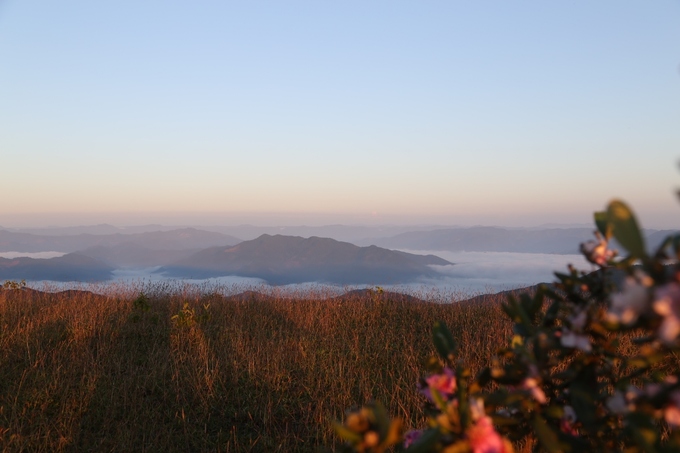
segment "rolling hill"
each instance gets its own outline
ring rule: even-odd
[[[273,236],[265,234],[253,240],[244,242],[232,247],[212,247],[159,269],[160,272],[172,277],[203,278],[232,275],[261,278],[274,285],[309,282],[344,284],[372,284],[405,283],[424,276],[432,277],[439,274],[430,265],[451,265],[451,263],[433,255],[417,255],[384,249],[376,246],[362,247],[332,239],[315,237],[307,238],[277,235]]]
[[[75,253],[71,253],[60,257],[48,259],[38,259],[23,257],[9,259],[0,257],[0,280],[33,280],[70,281],[83,282],[102,281],[110,279],[114,268],[99,261],[89,257]]]

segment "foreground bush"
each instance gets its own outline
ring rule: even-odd
[[[513,323],[513,334],[507,347],[501,349],[474,377],[450,331],[443,322],[435,324],[433,338],[440,358],[430,361],[428,373],[417,387],[426,400],[427,428],[403,434],[402,420],[390,418],[381,404],[375,403],[348,414],[343,424],[336,424],[336,432],[347,441],[346,450],[364,452],[381,452],[393,446],[410,452],[442,452],[507,453],[519,449],[554,452],[600,451],[653,452],[680,452],[680,383],[677,356],[680,344],[680,235],[671,236],[652,254],[647,253],[635,216],[623,202],[613,200],[606,212],[596,213],[596,240],[581,245],[581,251],[599,270],[587,273],[571,268],[565,273],[556,273],[557,281],[554,285],[542,285],[535,294],[509,298],[502,308]],[[608,242],[613,236],[628,254],[619,261]]]

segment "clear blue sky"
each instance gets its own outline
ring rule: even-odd
[[[648,227],[680,227],[680,205],[673,194],[680,184],[680,1],[245,1],[0,1],[0,226],[60,224],[176,222],[193,223],[424,223],[521,225],[591,221],[591,213],[615,196],[628,200]]]

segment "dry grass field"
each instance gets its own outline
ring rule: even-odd
[[[51,292],[20,289],[0,291],[0,444],[4,451],[313,451],[338,443],[330,425],[333,420],[341,419],[346,409],[376,399],[384,403],[393,415],[401,416],[409,427],[423,425],[422,400],[414,389],[426,359],[433,354],[431,329],[435,320],[443,320],[461,343],[461,357],[475,369],[483,367],[509,334],[510,326],[499,307],[505,296],[483,296],[470,303],[457,301],[455,296],[426,302],[395,294],[374,292],[352,292],[340,298],[321,289],[291,294],[248,292],[232,296],[218,295],[195,286],[159,284],[140,289],[132,286],[112,286],[92,291]]]

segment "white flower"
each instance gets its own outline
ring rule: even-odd
[[[592,349],[590,340],[588,336],[582,333],[587,323],[588,317],[586,310],[582,310],[568,319],[572,329],[564,328],[563,327],[560,341],[563,347],[576,348],[589,353]]]
[[[667,344],[673,343],[680,333],[680,284],[673,282],[662,286],[655,289],[654,296],[653,308],[655,312],[664,318],[659,329],[658,334],[660,340]]]
[[[561,338],[561,343],[563,347],[580,349],[585,352],[590,352],[592,348],[589,337],[583,334],[578,334],[574,332],[565,329],[562,333]]]
[[[611,397],[607,399],[606,404],[607,408],[613,413],[617,415],[622,415],[629,412],[629,408],[624,396],[620,391],[616,391]]]
[[[641,314],[647,311],[649,302],[649,288],[653,283],[652,279],[641,271],[637,271],[634,275],[626,277],[623,287],[623,291],[612,295],[610,308],[607,317],[609,321],[626,325],[631,325],[635,323]]]
[[[562,418],[564,419],[570,423],[574,423],[577,419],[577,417],[575,411],[572,406],[566,404],[563,408],[564,413]]]
[[[641,390],[633,386],[629,386],[625,393],[617,390],[606,402],[607,408],[614,414],[619,415],[623,415],[635,409],[635,400],[642,394]]]
[[[574,436],[578,435],[578,431],[574,425],[577,419],[576,413],[572,406],[568,405],[563,406],[564,413],[560,420],[560,427],[561,431],[567,434]]]
[[[585,328],[587,321],[588,315],[586,310],[581,310],[575,315],[569,318],[573,330],[581,331]]]

